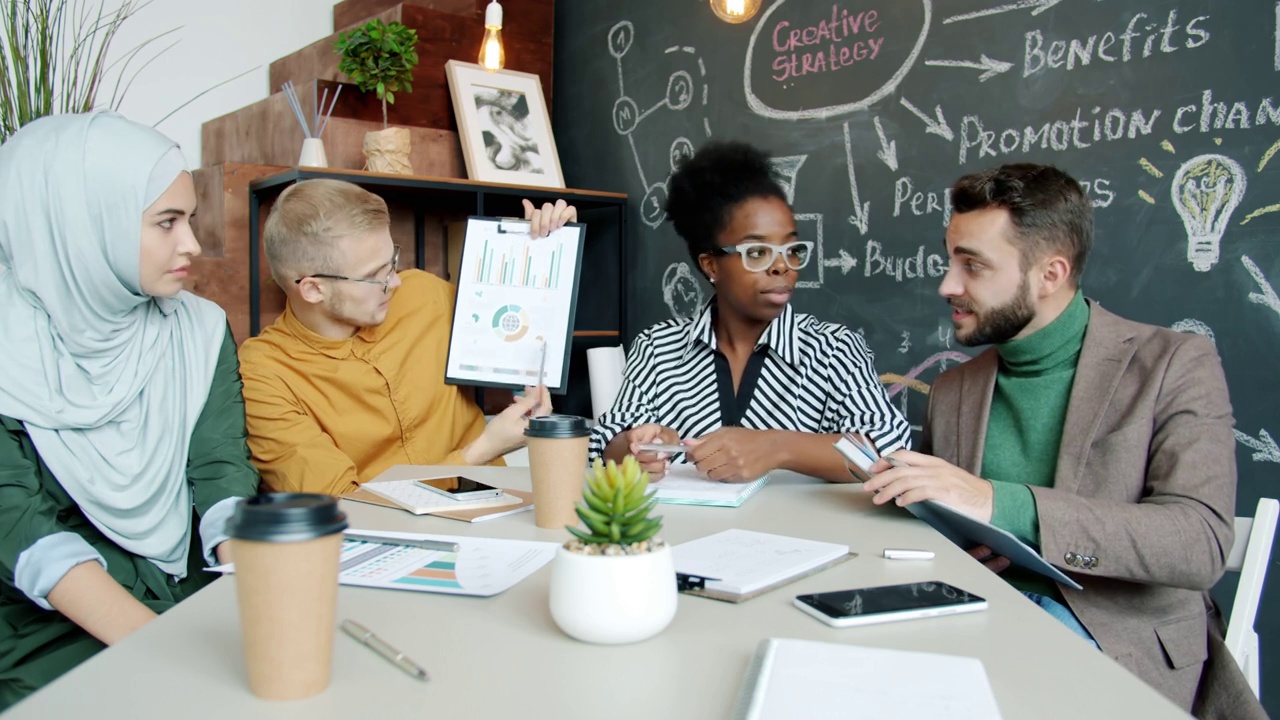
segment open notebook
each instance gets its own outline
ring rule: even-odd
[[[731,529],[674,546],[673,553],[678,582],[684,592],[730,602],[740,602],[820,571],[852,557],[848,546],[740,529]]]
[[[685,463],[672,463],[662,479],[651,484],[655,491],[654,496],[660,502],[669,503],[729,507],[738,507],[755,494],[768,482],[770,476],[766,475],[750,483],[724,483],[711,480],[702,475],[694,465]]]
[[[819,720],[855,717],[871,720],[999,720],[1000,714],[983,662],[974,658],[894,650],[804,640],[771,638],[761,641],[748,671],[732,717],[736,720]]]

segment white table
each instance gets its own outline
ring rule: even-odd
[[[67,718],[282,718],[352,720],[391,718],[724,718],[730,715],[750,659],[760,639],[775,636],[970,656],[983,660],[1004,719],[1187,718],[1184,712],[1072,633],[923,523],[896,508],[876,508],[858,486],[831,485],[784,473],[740,509],[659,506],[667,521],[662,536],[677,543],[735,526],[850,545],[860,556],[813,576],[738,605],[681,594],[674,623],[658,637],[631,646],[596,646],[573,641],[558,629],[548,612],[549,565],[507,592],[489,599],[342,587],[337,615],[362,622],[429,670],[431,682],[418,682],[344,635],[336,637],[333,676],[329,690],[311,699],[287,703],[260,701],[249,693],[243,673],[233,578],[222,578],[110,650],[105,651],[15,707],[4,720]],[[942,580],[988,598],[987,612],[858,628],[832,629],[793,608],[795,594],[925,580]],[[344,501],[353,528],[561,541],[568,533],[536,529],[531,511],[474,525]],[[528,489],[526,468],[468,468],[464,471],[499,486]],[[934,562],[886,561],[879,556],[885,547],[926,548],[938,553]]]

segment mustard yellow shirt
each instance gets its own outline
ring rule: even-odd
[[[485,418],[466,389],[443,383],[456,288],[442,279],[418,269],[400,272],[402,284],[393,294],[386,319],[380,326],[365,328],[349,339],[337,340],[321,336],[304,327],[289,308],[257,337],[246,340],[239,350],[247,419],[249,447],[265,488],[279,492],[348,493],[395,464],[463,464],[462,449],[484,431]]]

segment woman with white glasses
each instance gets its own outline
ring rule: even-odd
[[[791,208],[765,153],[744,143],[706,144],[670,178],[666,211],[696,264],[713,289],[713,296],[694,317],[663,322],[641,333],[631,345],[623,383],[612,409],[603,415],[591,438],[592,455],[617,460],[633,453],[655,480],[663,476],[672,461],[695,464],[703,475],[725,482],[748,482],[777,469],[787,469],[835,481],[852,481],[841,455],[831,447],[842,432],[863,431],[884,453],[909,445],[909,425],[887,398],[874,367],[872,354],[861,337],[843,326],[794,311],[790,304],[800,273],[811,261],[814,243],[800,238]],[[649,444],[681,445],[686,449],[677,453],[643,448]]]

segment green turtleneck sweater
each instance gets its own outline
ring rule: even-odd
[[[1052,322],[1028,336],[997,345],[1000,362],[987,426],[981,475],[993,483],[993,524],[1006,530],[1033,546],[1039,546],[1039,524],[1034,497],[1028,486],[1053,486],[1057,459],[1066,412],[1090,312],[1081,292],[1077,291],[1067,308]],[[1035,582],[1031,574],[1016,573],[1008,579],[1021,589],[1057,596],[1050,581]]]

